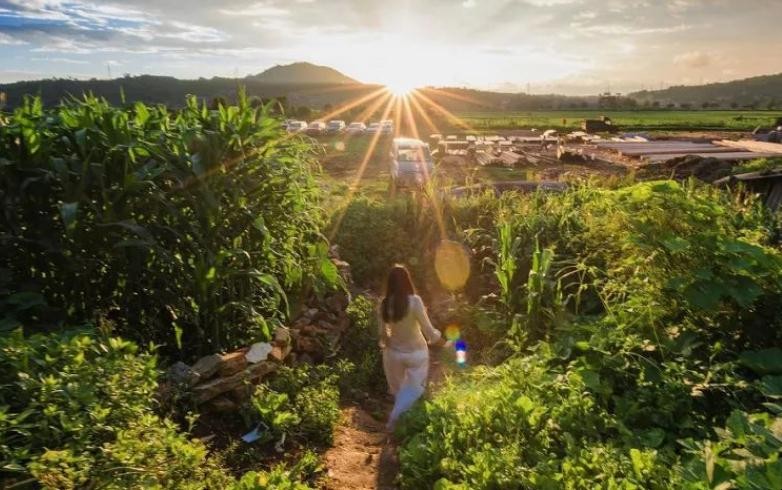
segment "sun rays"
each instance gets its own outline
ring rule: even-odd
[[[380,121],[388,119],[391,115],[395,116],[394,137],[407,136],[417,139],[423,138],[419,129],[419,121],[423,122],[427,129],[433,133],[441,132],[429,114],[430,110],[441,114],[450,122],[463,129],[471,129],[469,125],[424,94],[421,89],[396,84],[391,87],[386,87],[365,97],[359,102],[346,103],[338,112],[343,111],[361,104],[374,97],[375,101],[361,113],[357,119],[362,120],[377,114],[382,105]],[[371,139],[343,198],[328,238],[333,239],[338,232],[348,205],[354,198],[359,189],[368,165],[374,154],[378,144],[383,135],[379,132],[371,134]],[[434,213],[442,241],[447,239],[447,233],[438,198],[434,190],[430,187],[431,192],[424,192],[419,195],[423,199],[428,199]],[[452,95],[444,91],[437,91],[438,95],[448,97]],[[430,185],[432,176],[427,173],[424,180]],[[454,96],[458,100],[463,98]],[[328,117],[335,117],[332,113]]]

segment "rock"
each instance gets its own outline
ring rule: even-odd
[[[221,356],[217,354],[212,354],[200,358],[191,368],[199,377],[201,381],[209,379],[218,371],[221,361]]]
[[[350,301],[348,295],[345,291],[340,290],[334,293],[327,298],[326,302],[326,306],[332,311],[336,313],[343,312],[347,307]]]
[[[221,363],[219,369],[219,375],[222,377],[226,377],[236,373],[242,370],[247,366],[248,362],[244,352],[238,351],[221,356]]]
[[[290,353],[292,349],[292,345],[288,344],[283,346],[277,345],[273,346],[272,350],[269,355],[270,359],[280,363],[282,363]]]
[[[317,326],[321,329],[327,331],[336,329],[336,326],[332,323],[328,321],[324,320],[320,320],[319,322],[318,320]]]
[[[305,316],[302,316],[293,322],[293,327],[302,327],[310,323],[310,319]]]
[[[291,334],[289,329],[285,327],[279,327],[275,330],[274,339],[274,343],[277,345],[289,345],[292,343],[292,339]]]
[[[297,362],[300,364],[310,364],[310,365],[314,364],[314,360],[309,354],[305,353],[304,353],[298,356],[297,357]]]
[[[237,411],[238,407],[236,403],[230,399],[224,396],[219,396],[209,402],[206,410],[217,413],[229,413]]]
[[[252,345],[249,350],[245,355],[246,360],[251,363],[257,363],[266,360],[272,348],[271,344],[264,342],[260,342]]]
[[[340,333],[344,333],[350,326],[350,320],[347,316],[343,316],[339,318],[335,324],[336,330],[340,332]]]
[[[249,400],[254,390],[251,384],[246,383],[242,383],[237,387],[233,389],[229,392],[230,397],[238,404],[241,404]]]
[[[318,313],[320,311],[316,308],[310,308],[305,312],[304,316],[310,319],[314,318]]]
[[[179,361],[169,368],[166,374],[166,378],[172,383],[176,385],[181,385],[192,386],[197,383],[199,379],[199,375],[189,366],[183,362]]]
[[[196,385],[193,389],[193,394],[196,402],[200,404],[208,401],[226,392],[231,391],[247,382],[255,382],[267,374],[276,370],[277,365],[269,361],[263,361],[251,365],[242,371],[227,377],[219,378]]]
[[[300,337],[297,342],[297,350],[301,352],[308,353],[315,353],[320,351],[320,345],[318,341],[310,337]]]
[[[301,328],[301,333],[309,336],[313,336],[326,333],[328,330],[322,327],[314,325],[307,325]]]

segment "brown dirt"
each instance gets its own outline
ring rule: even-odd
[[[390,402],[384,404],[383,413],[373,417],[366,408],[359,406],[348,406],[343,408],[341,420],[335,431],[333,447],[325,453],[324,458],[327,471],[324,488],[328,490],[389,490],[396,489],[394,481],[399,469],[396,442],[384,431],[385,419],[392,406]],[[440,360],[440,352],[433,350],[430,354],[429,392],[436,388],[444,379],[444,370]]]
[[[384,422],[374,418],[361,407],[352,406],[343,409],[341,423],[336,429],[333,447],[327,451],[324,457],[327,469],[327,481],[324,487],[329,490],[349,490],[394,489],[393,481],[397,473],[398,465],[396,454],[396,447],[384,430]]]

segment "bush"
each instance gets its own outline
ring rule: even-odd
[[[775,308],[782,300],[782,253],[769,245],[770,219],[753,201],[689,183],[649,182],[613,190],[579,187],[560,195],[514,196],[499,204],[497,229],[475,230],[473,236],[495,233],[493,265],[500,285],[499,314],[488,312],[516,341],[517,355],[498,368],[480,369],[456,378],[432,399],[416,408],[402,424],[402,486],[415,489],[437,483],[445,488],[778,488],[778,450],[782,440],[782,410],[776,402],[782,396],[781,367],[775,360],[781,325]]]
[[[343,377],[341,389],[343,393],[373,392],[384,391],[386,383],[379,383],[378,380],[384,380],[385,376],[382,364],[382,354],[378,345],[378,331],[376,310],[372,301],[367,295],[356,295],[347,308],[347,314],[351,321],[350,328],[343,337],[340,356],[352,364],[351,372]]]
[[[297,292],[306,282],[320,280],[327,249],[320,232],[317,189],[311,172],[312,160],[309,145],[287,137],[267,105],[253,108],[241,94],[236,105],[209,110],[190,97],[184,110],[175,112],[138,103],[124,108],[114,108],[103,100],[89,97],[44,111],[39,98],[28,98],[0,127],[0,197],[4,211],[0,217],[0,276],[7,280],[0,285],[1,329],[14,328],[19,324],[42,329],[93,320],[94,314],[109,316],[116,324],[118,333],[132,340],[160,344],[164,353],[176,352],[178,347],[191,357],[267,338],[275,323],[286,318],[287,293]]]
[[[230,480],[218,465],[208,457],[204,444],[189,440],[169,421],[156,416],[152,408],[156,387],[156,361],[154,356],[139,352],[135,344],[119,338],[105,339],[79,332],[59,335],[34,335],[26,339],[17,332],[0,340],[0,469],[9,481],[34,477],[43,487],[61,489],[100,486],[106,488],[201,488],[221,486]]]
[[[301,442],[307,442],[318,445],[329,445],[333,438],[333,430],[339,418],[339,374],[327,365],[312,366],[303,365],[295,368],[282,366],[269,382],[258,386],[251,400],[254,411],[252,419],[258,419],[266,427],[265,441],[284,441],[289,438]]]

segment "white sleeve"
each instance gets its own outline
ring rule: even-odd
[[[423,334],[429,344],[436,342],[441,339],[441,332],[433,327],[429,318],[425,307],[421,298],[418,295],[414,296],[413,305],[417,320]]]
[[[388,334],[385,322],[383,318],[382,311],[382,303],[377,309],[377,316],[378,338],[378,342],[381,347],[384,347],[388,339]]]

